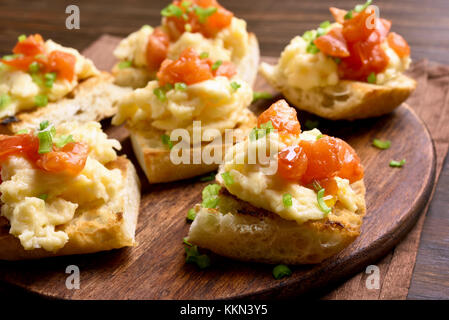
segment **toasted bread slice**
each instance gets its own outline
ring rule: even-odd
[[[0,260],[15,260],[34,259],[57,256],[77,254],[82,254],[115,249],[127,246],[132,246],[136,245],[135,236],[135,232],[139,210],[140,196],[140,183],[133,165],[126,157],[120,157],[105,166],[109,169],[120,169],[126,182],[118,196],[121,203],[122,210],[117,212],[110,209],[107,204],[99,207],[82,210],[77,208],[74,219],[68,223],[57,227],[57,229],[66,232],[70,238],[63,248],[56,252],[51,252],[41,249],[25,250],[20,243],[19,239],[8,233],[10,228],[7,218],[0,217]]]
[[[17,120],[7,124],[8,129],[12,134],[24,129],[36,129],[41,121],[48,120],[55,126],[67,121],[77,121],[81,122],[94,121],[98,121],[113,116],[117,111],[117,101],[130,92],[131,88],[124,88],[113,84],[114,78],[109,73],[103,72],[98,76],[92,77],[84,81],[78,85],[70,96],[56,102],[50,103],[45,107],[39,108],[32,112],[24,112],[14,116]]]
[[[233,61],[237,70],[238,77],[247,82],[253,88],[256,79],[260,56],[258,41],[254,33],[249,33],[248,41],[249,43],[249,47],[248,54],[238,61]],[[145,87],[149,81],[156,79],[156,73],[148,71],[146,68],[142,68],[132,67],[120,69],[117,63],[111,71],[115,78],[115,83],[120,86],[124,86],[131,87],[135,89]]]
[[[416,81],[409,77],[403,74],[383,85],[379,85],[362,82],[343,80],[334,86],[318,87],[307,90],[296,88],[283,86],[278,83],[274,74],[274,66],[265,63],[261,63],[260,72],[269,83],[283,94],[289,102],[297,108],[320,116],[332,120],[350,120],[380,116],[391,112],[403,103],[416,88]]]
[[[332,212],[325,219],[310,221],[300,224],[295,221],[285,220],[278,215],[263,209],[257,208],[229,194],[223,187],[219,193],[219,209],[209,209],[203,208],[199,205],[195,206],[196,217],[190,228],[187,241],[191,243],[210,250],[220,255],[239,260],[276,264],[313,264],[318,263],[342,250],[355,240],[360,233],[360,229],[366,210],[364,197],[365,189],[363,179],[351,185],[357,196],[357,202],[360,209],[354,213],[346,209],[338,203]]]
[[[192,157],[195,151],[192,147],[190,150],[191,160],[191,164],[174,164],[170,159],[170,149],[161,142],[161,135],[164,133],[155,130],[143,132],[134,130],[130,128],[131,133],[130,135],[133,148],[140,165],[144,171],[150,183],[170,182],[189,178],[201,175],[218,169],[219,164],[206,164],[202,160],[200,164],[193,164]],[[240,140],[247,136],[249,132],[257,123],[257,119],[251,111],[245,109],[246,116],[244,121],[238,124],[236,128],[241,130],[241,136],[237,137],[235,142]],[[224,158],[226,145],[223,144],[222,154]]]

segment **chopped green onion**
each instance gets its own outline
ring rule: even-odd
[[[260,124],[260,129],[264,129],[266,131],[266,135],[267,134],[271,133],[274,129],[273,125],[271,121],[271,120],[265,123]]]
[[[210,258],[205,254],[200,254],[196,245],[192,246],[189,246],[185,247],[186,257],[186,263],[192,263],[197,265],[200,269],[204,269],[210,266],[211,262],[210,263]]]
[[[196,6],[194,9],[195,14],[198,16],[199,20],[199,22],[203,24],[206,23],[206,22],[209,17],[217,12],[217,8],[215,7],[201,8],[203,7]]]
[[[222,64],[224,62],[221,60],[216,61],[214,64],[213,64],[211,69],[214,71],[218,69]]]
[[[35,73],[31,74],[32,79],[34,83],[35,83],[39,86],[42,86],[43,85],[43,81],[41,75],[37,74],[33,74]]]
[[[225,172],[221,174],[222,177],[224,181],[225,185],[227,185],[228,186],[233,184],[234,182],[233,178],[230,173],[231,172]]]
[[[163,89],[161,88],[157,88],[153,90],[154,95],[162,102],[166,102],[167,100],[166,94],[165,93]]]
[[[192,4],[192,2],[190,1],[182,1],[181,6],[186,9],[190,7]]]
[[[404,166],[403,165],[407,162],[406,161],[405,159],[400,160],[402,161],[397,161],[393,160],[389,163],[390,167],[396,167],[400,168]]]
[[[292,195],[288,193],[287,193],[283,195],[283,203],[285,208],[291,207],[292,205]]]
[[[196,217],[196,213],[194,209],[192,208],[193,209],[189,209],[188,212],[186,219],[189,221],[194,221],[195,217]]]
[[[127,60],[119,62],[118,67],[120,69],[130,68],[132,65],[132,61],[128,61]]]
[[[331,25],[330,21],[326,21],[322,22],[319,26],[321,28],[325,29],[331,26]]]
[[[184,25],[185,31],[187,32],[191,32],[192,31],[192,27],[190,23],[189,25],[188,23]]]
[[[38,198],[44,200],[42,201],[46,201],[48,197],[48,194],[42,194],[38,196]]]
[[[205,187],[202,192],[202,206],[205,208],[216,208],[219,202],[218,194],[221,188],[221,186],[217,184],[212,184]]]
[[[216,172],[213,172],[208,175],[204,176],[200,178],[200,181],[203,182],[215,180]]]
[[[320,51],[312,41],[307,47],[306,50],[307,53],[314,54],[318,53]]]
[[[271,94],[267,92],[254,92],[253,95],[253,101],[251,102],[254,102],[261,99],[271,99],[273,98],[272,94]]]
[[[372,84],[376,83],[377,78],[375,73],[373,71],[372,74],[371,72],[367,78],[367,82],[369,83],[373,83]]]
[[[73,136],[71,135],[63,135],[55,139],[54,144],[55,142],[56,147],[61,148],[62,148],[69,143],[74,142]]]
[[[2,110],[8,106],[11,102],[11,97],[7,94],[4,94],[0,95],[0,110]]]
[[[319,126],[319,122],[318,120],[312,121],[314,120],[306,120],[305,125],[306,128],[310,130],[311,130],[318,127]]]
[[[26,40],[27,36],[24,34],[23,34],[18,37],[18,41],[21,42],[25,40]]]
[[[288,266],[281,264],[282,265],[277,265],[277,266],[273,268],[273,274],[274,278],[278,280],[284,277],[289,276],[293,273],[292,272]]]
[[[52,89],[54,81],[56,80],[57,74],[53,72],[49,73],[46,73],[44,76],[45,82],[45,86]]]
[[[381,149],[386,150],[384,149],[389,149],[391,145],[391,141],[387,140],[383,141],[378,139],[374,139],[372,143],[373,146],[378,148]]]
[[[269,121],[260,125],[260,128],[253,128],[251,132],[250,133],[249,137],[251,141],[254,141],[259,139],[270,133],[274,130],[274,128],[271,121]]]
[[[52,135],[50,131],[46,130],[47,131],[41,131],[37,134],[39,141],[39,146],[38,153],[41,154],[47,153],[51,151],[52,151],[53,142],[52,141]]]
[[[200,54],[200,58],[203,59],[208,58],[209,57],[209,53],[207,52],[203,52]]]
[[[48,103],[48,97],[45,95],[37,95],[34,100],[35,100],[35,105],[38,107],[43,107],[47,105]]]
[[[313,30],[309,30],[305,32],[302,36],[302,37],[306,42],[310,42],[314,40],[315,38],[315,31]]]
[[[15,59],[21,55],[18,54],[10,54],[12,55],[7,55],[3,56],[3,58],[2,59],[6,61],[10,61]]]
[[[186,245],[192,247],[190,246],[194,246],[189,242],[187,241],[187,237],[184,237],[183,239],[183,243]]]
[[[19,130],[15,135],[28,134],[29,132],[29,130],[27,129],[21,129],[23,130]]]
[[[150,30],[153,28],[149,25],[143,25],[141,28],[141,30]]]
[[[350,10],[345,14],[344,19],[347,20],[351,19],[353,16],[353,10]]]
[[[317,192],[317,197],[318,205],[321,211],[322,211],[327,215],[332,209],[327,206],[323,199],[324,194],[325,190],[323,187],[322,189]]]
[[[39,130],[41,131],[46,129],[50,124],[48,120],[44,120],[46,121],[42,121],[39,125]]]
[[[163,144],[168,146],[170,150],[171,149],[173,148],[173,143],[170,139],[170,136],[169,136],[165,134],[163,134],[162,136],[161,134],[161,139]]]
[[[317,140],[321,139],[324,135],[323,134],[319,134],[316,138],[316,140]]]
[[[372,0],[368,0],[365,4],[361,5],[360,4],[355,6],[355,7],[354,11],[358,13],[364,11],[370,4],[371,6]]]
[[[35,73],[39,72],[40,68],[40,66],[38,62],[35,61],[33,62],[29,65],[29,70],[31,73]]]
[[[180,82],[176,83],[175,82],[174,89],[179,91],[183,91],[187,89],[187,87],[186,83]]]
[[[231,88],[233,92],[236,92],[241,86],[241,85],[234,81],[232,81],[230,85],[231,85]]]
[[[181,17],[183,13],[182,9],[177,6],[173,4],[170,4],[161,11],[161,15],[165,17]]]

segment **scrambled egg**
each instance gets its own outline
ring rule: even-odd
[[[269,71],[281,87],[289,87],[307,90],[317,87],[335,86],[339,81],[338,70],[338,65],[333,58],[320,52],[313,54],[306,51],[308,44],[300,35],[291,40],[290,44],[285,48],[281,55],[278,65]],[[395,78],[409,67],[411,61],[409,57],[400,58],[389,46],[386,39],[382,45],[389,58],[389,64],[384,72],[377,74],[377,84],[381,85]]]
[[[213,60],[231,61],[237,65],[243,57],[247,55],[249,50],[248,35],[245,21],[234,17],[230,25],[222,30],[212,39],[206,38],[200,33],[196,33],[184,32],[178,40],[170,43],[167,59],[177,60],[184,49],[191,47],[198,53],[206,52],[209,53],[209,57]],[[144,78],[141,74],[142,67],[147,73],[151,73],[146,70],[147,65],[146,58],[146,48],[148,43],[148,39],[154,30],[151,26],[144,26],[139,30],[131,34],[120,42],[114,53],[115,57],[122,61],[132,61],[132,67],[117,70],[117,77],[120,77],[120,83],[134,83],[136,78],[140,79]]]
[[[92,61],[80,55],[78,51],[74,49],[64,47],[56,43],[51,40],[47,40],[44,45],[47,53],[57,50],[73,54],[76,58],[75,71],[76,77],[70,82],[66,80],[58,79],[54,82],[52,88],[45,87],[43,83],[40,84],[34,81],[30,74],[13,68],[0,63],[0,96],[5,95],[9,95],[11,100],[8,104],[0,108],[0,118],[7,116],[11,116],[21,111],[30,109],[35,107],[35,97],[39,95],[46,95],[49,101],[57,101],[72,91],[78,84],[78,80],[87,78],[99,74],[99,72],[94,65]]]
[[[85,124],[69,123],[64,124],[57,128],[57,134],[71,134],[75,141],[86,143],[91,149],[84,168],[79,175],[72,177],[56,174],[48,173],[35,168],[29,161],[22,157],[14,156],[1,164],[1,177],[3,181],[0,185],[1,215],[8,219],[11,226],[10,233],[19,238],[22,245],[26,250],[42,248],[48,251],[56,251],[64,246],[68,240],[68,236],[65,232],[58,230],[58,226],[70,222],[74,217],[78,209],[107,204],[108,207],[119,209],[119,205],[116,201],[123,178],[119,169],[109,170],[103,165],[118,158],[114,149],[122,148],[117,140],[110,140],[101,130],[101,124],[94,122],[90,122]]]
[[[271,161],[277,164],[277,152],[287,147],[279,138],[278,134],[270,133],[266,139],[262,138],[257,140],[248,139],[243,142],[237,144],[228,150],[225,157],[225,163],[221,166],[217,175],[217,181],[227,189],[233,195],[257,207],[262,208],[274,213],[287,220],[294,220],[300,223],[310,220],[318,220],[324,218],[326,214],[318,207],[317,195],[315,191],[297,184],[284,180],[280,175],[264,173],[263,168],[267,169],[267,164],[261,164],[259,160],[253,164],[248,159],[248,153],[256,154],[258,149],[272,151]],[[336,197],[345,208],[354,212],[358,210],[355,193],[352,189],[348,180],[336,177],[339,192]],[[296,144],[301,140],[313,141],[322,133],[317,129],[300,133]],[[292,196],[292,206],[284,207],[283,196],[286,192]],[[222,176],[223,172],[228,172],[233,180],[232,184],[226,185]]]
[[[239,84],[240,88],[233,90],[229,79],[225,77],[216,77],[216,78],[191,85],[184,90],[171,90],[166,93],[166,101],[162,101],[154,94],[154,90],[159,86],[157,81],[151,81],[145,88],[137,89],[122,100],[119,104],[118,114],[113,119],[113,124],[118,125],[128,120],[128,126],[145,131],[151,126],[159,130],[169,132],[178,128],[183,128],[192,132],[192,122],[196,120],[201,121],[202,129],[214,128],[223,133],[225,129],[234,128],[241,120],[244,115],[242,111],[251,103],[253,97],[252,90],[248,84],[237,79],[232,80]]]

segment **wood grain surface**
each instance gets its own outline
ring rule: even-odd
[[[320,264],[312,266],[295,267],[293,275],[281,281],[274,280],[271,273],[272,266],[259,264],[247,264],[212,255],[213,265],[209,270],[200,271],[195,267],[184,263],[182,239],[187,233],[189,225],[185,221],[187,210],[200,201],[202,189],[209,183],[200,183],[198,178],[174,183],[149,185],[140,169],[139,174],[142,179],[142,200],[137,231],[138,247],[87,255],[47,259],[42,261],[4,262],[0,263],[0,280],[48,297],[86,299],[223,299],[240,297],[259,298],[282,298],[295,296],[318,289],[360,270],[383,256],[407,234],[417,220],[429,197],[435,177],[435,156],[433,144],[425,125],[406,104],[392,114],[379,118],[354,122],[319,120],[319,127],[325,133],[343,138],[355,148],[365,167],[367,213],[362,229],[362,235],[346,250]],[[105,36],[83,53],[102,68],[110,69],[114,62],[111,52],[118,42],[117,38]],[[138,166],[131,149],[127,131],[122,127],[111,127],[104,121],[107,134],[120,140],[128,157]],[[81,289],[72,291],[65,288],[65,265],[78,265],[81,271]],[[384,152],[371,146],[372,138],[390,139],[394,147]],[[407,158],[407,165],[401,169],[389,168],[388,163],[393,159],[399,160]],[[252,110],[258,114],[269,106],[272,101],[261,101],[251,106]],[[259,77],[255,90],[271,91],[270,87]],[[317,117],[299,111],[299,120],[303,123],[308,119],[317,120]]]

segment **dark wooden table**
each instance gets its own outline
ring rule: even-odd
[[[45,0],[38,1],[20,0],[1,0],[0,5],[0,54],[8,53],[16,41],[18,35],[39,32],[46,38],[51,38],[57,42],[82,50],[101,35],[107,33],[124,37],[144,24],[157,25],[160,20],[160,10],[169,2],[164,0],[131,0],[125,1],[113,0],[79,1]],[[329,6],[352,8],[359,1],[291,0],[220,0],[223,5],[248,22],[249,29],[257,34],[260,42],[262,54],[266,56],[278,56],[284,47],[293,36],[300,34],[321,22],[330,19]],[[426,298],[449,299],[449,194],[447,190],[449,183],[449,161],[446,160],[436,193],[425,222],[416,264],[408,296],[410,298]],[[419,0],[374,1],[380,8],[380,15],[393,21],[393,30],[403,35],[412,47],[412,59],[417,60],[424,58],[449,65],[449,0]],[[80,7],[81,26],[80,30],[68,30],[65,26],[66,15],[65,10],[69,4],[76,4]],[[11,292],[9,288],[3,290]]]

